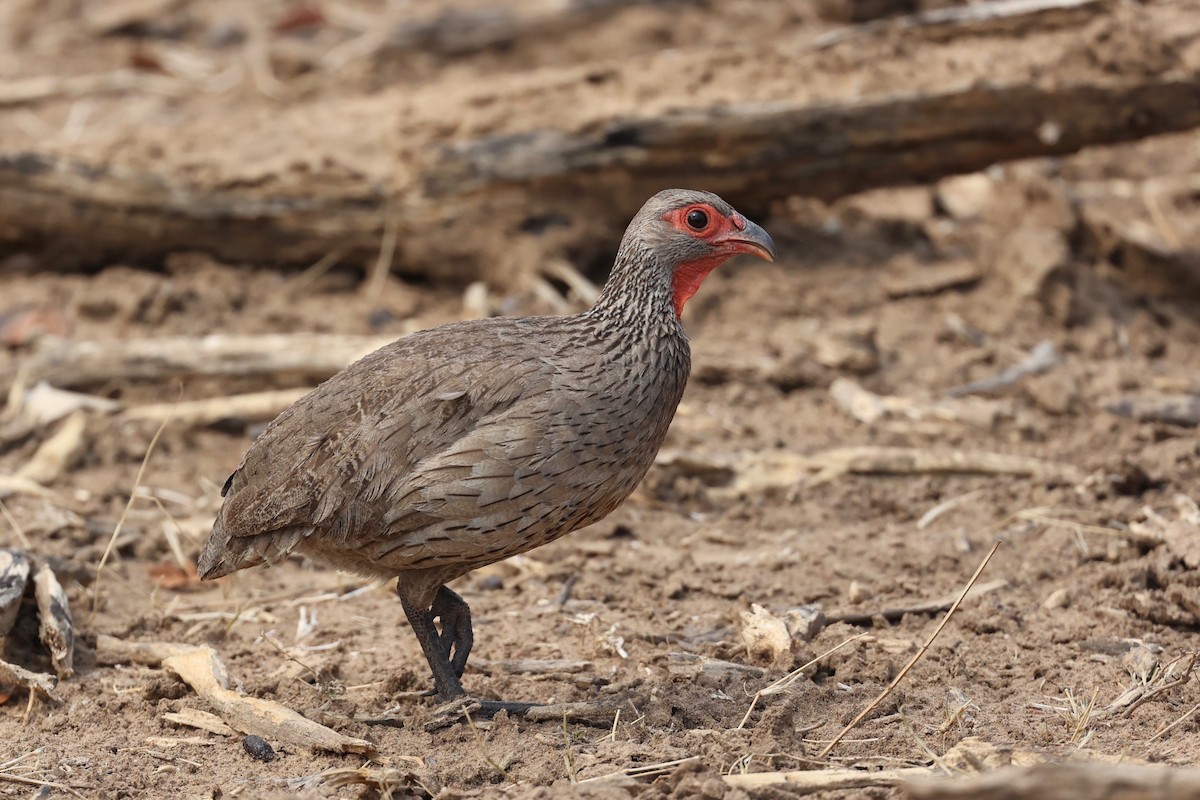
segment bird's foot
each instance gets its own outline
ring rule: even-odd
[[[444,703],[433,710],[432,719],[424,726],[426,731],[433,731],[446,728],[458,723],[480,718],[488,719],[503,711],[514,717],[522,717],[533,708],[541,708],[541,704],[526,702],[516,702],[474,698],[468,695],[463,695]]]

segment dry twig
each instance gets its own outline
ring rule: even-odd
[[[844,622],[854,625],[870,625],[878,617],[891,621],[900,620],[905,614],[929,614],[947,610],[953,607],[962,596],[956,593],[948,596],[931,600],[917,602],[909,605],[888,608],[867,612],[845,612],[828,614],[826,619],[828,623]],[[973,587],[965,599],[975,599],[993,591],[1007,587],[1009,582],[1005,579],[998,579]]]
[[[95,579],[92,587],[93,597],[92,610],[93,616],[98,608],[100,592],[101,575],[109,557],[114,548],[121,530],[127,518],[143,479],[150,458],[171,417],[167,416],[160,423],[147,448],[136,476],[126,504],[116,524],[96,569]],[[182,397],[182,386],[177,401]]]
[[[760,698],[787,691],[803,675],[805,671],[818,663],[825,658],[849,644],[863,639],[870,634],[862,633],[849,638],[833,647],[764,688],[756,692],[750,704],[737,729],[744,728],[757,704]]]
[[[824,759],[845,736],[874,710],[899,684],[912,668],[928,650],[931,645],[952,617],[980,576],[1001,544],[998,540],[983,560],[960,594],[958,599],[948,611],[939,624],[915,655],[899,672],[890,684],[840,732],[823,748],[818,757]]]

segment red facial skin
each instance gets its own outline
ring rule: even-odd
[[[772,260],[761,246],[738,237],[746,228],[746,219],[736,212],[730,217],[726,217],[708,203],[699,203],[671,211],[662,217],[678,230],[690,236],[707,242],[716,249],[710,256],[681,263],[676,267],[673,278],[673,300],[677,317],[681,317],[685,303],[698,291],[701,284],[710,272],[729,258],[739,254],[749,254]],[[687,215],[694,210],[702,210],[708,217],[708,224],[698,231],[687,224]]]

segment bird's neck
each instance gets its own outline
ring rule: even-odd
[[[669,277],[660,270],[650,249],[626,242],[622,244],[612,271],[592,309],[586,312],[593,319],[618,325],[631,335],[682,335],[683,331],[675,299],[675,289]]]

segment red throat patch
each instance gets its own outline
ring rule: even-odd
[[[680,263],[675,269],[673,276],[673,301],[677,317],[681,317],[686,302],[695,295],[703,281],[711,271],[728,259],[731,255],[724,253],[713,253],[715,254],[691,261]]]

